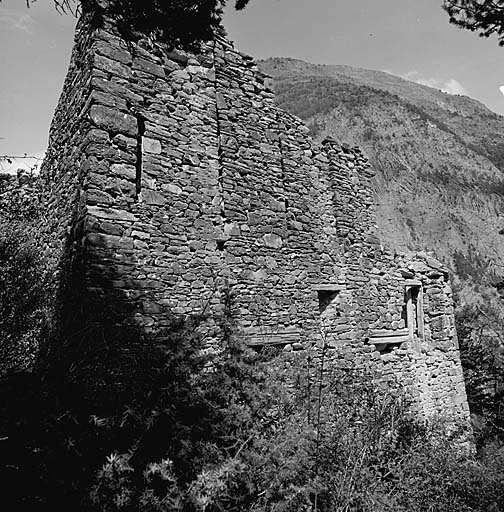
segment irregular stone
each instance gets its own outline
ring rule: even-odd
[[[131,64],[132,58],[130,53],[127,48],[127,46],[124,42],[124,48],[119,46],[115,46],[112,44],[99,41],[95,43],[95,49],[97,53],[116,61],[120,62],[126,65]]]
[[[131,69],[127,66],[119,62],[106,57],[102,55],[96,54],[95,57],[95,65],[97,68],[121,78],[129,79],[132,75]]]
[[[168,192],[179,195],[183,192],[181,188],[178,185],[171,183],[168,184],[163,186]]]
[[[441,269],[442,267],[441,263],[438,261],[432,258],[427,257],[426,260],[427,265],[437,270]]]
[[[262,237],[265,245],[272,248],[276,249],[280,249],[282,247],[283,243],[282,239],[280,236],[273,234],[267,234]]]
[[[128,114],[119,112],[114,109],[100,105],[92,105],[90,111],[90,116],[91,120],[97,127],[102,128],[108,131],[119,132],[128,135],[134,136],[137,132],[137,122],[135,118]]]
[[[138,70],[143,72],[160,78],[164,78],[165,74],[162,66],[153,62],[149,61],[145,59],[135,57],[133,60],[133,69]]]
[[[142,150],[148,153],[156,154],[160,154],[162,150],[160,141],[153,139],[145,137],[142,137]]]
[[[136,169],[134,166],[126,164],[113,164],[111,167],[111,172],[115,175],[131,180],[136,180]]]
[[[136,216],[129,212],[112,208],[106,208],[95,206],[87,206],[87,213],[92,216],[98,218],[110,220],[114,220],[128,222],[134,222],[138,219]]]
[[[167,199],[157,191],[147,189],[141,190],[141,197],[144,202],[148,205],[152,205],[161,206],[167,204]]]

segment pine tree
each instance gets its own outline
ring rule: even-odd
[[[489,37],[494,34],[498,36],[499,45],[504,47],[504,0],[444,0],[443,7],[450,17],[450,22],[459,27],[478,32],[481,37]]]

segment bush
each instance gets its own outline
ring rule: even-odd
[[[197,318],[173,321],[171,328],[155,338],[120,340],[125,350],[135,346],[136,371],[116,374],[102,393],[108,393],[110,406],[104,407],[101,393],[94,403],[86,393],[88,382],[79,383],[69,367],[66,374],[36,374],[8,394],[11,404],[8,441],[0,444],[4,473],[1,477],[8,491],[23,490],[15,505],[110,512],[165,511],[209,512],[226,511],[260,512],[336,511],[361,512],[400,511],[482,511],[502,510],[504,491],[503,457],[498,447],[488,447],[478,460],[457,448],[457,432],[448,437],[445,424],[418,424],[405,397],[376,388],[374,376],[326,365],[313,353],[255,353],[233,338],[225,321],[220,328],[224,334],[219,351],[208,352],[204,336],[207,319]],[[126,394],[118,377],[129,379]]]
[[[233,442],[224,444],[219,437],[208,440],[212,457],[184,461],[194,468],[192,479],[162,451],[158,452],[158,461],[144,466],[144,478],[135,480],[133,475],[142,468],[132,465],[131,452],[111,455],[98,474],[92,493],[93,499],[99,510],[164,510],[295,512],[304,510],[331,511],[450,511],[455,510],[472,511],[497,510],[504,494],[504,475],[498,457],[480,464],[456,448],[455,438],[446,437],[446,425],[421,425],[413,419],[407,403],[399,397],[376,390],[369,377],[335,370],[327,373],[322,386],[312,380],[318,375],[314,364],[307,359],[296,365],[294,386],[287,391],[282,382],[275,382],[271,368],[279,363],[265,365],[258,357],[239,362],[254,369],[253,375],[267,377],[269,384],[262,388],[263,396],[255,392],[244,402],[232,391],[222,417],[232,416],[234,428],[226,430]],[[237,384],[231,379],[225,387],[219,387],[225,394]],[[217,382],[211,372],[206,384],[210,390]],[[158,476],[156,482],[149,476],[154,473]],[[246,378],[239,386],[251,383]]]
[[[504,445],[504,368],[502,362],[502,342],[500,332],[503,320],[500,312],[495,308],[488,305],[484,308],[479,305],[467,305],[456,312],[456,323],[459,340],[459,345],[468,401],[472,416],[477,448],[483,448],[488,444]]]
[[[26,224],[20,221],[2,222],[0,219],[0,376],[8,371],[17,371],[31,367],[35,360],[40,342],[46,323],[46,298],[47,282],[44,266],[38,250],[30,236],[30,231]]]

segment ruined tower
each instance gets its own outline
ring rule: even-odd
[[[205,311],[218,315],[227,307],[243,340],[253,346],[277,345],[287,352],[327,349],[330,361],[351,363],[362,357],[379,366],[384,381],[395,379],[406,387],[426,414],[439,413],[466,420],[468,411],[454,325],[452,297],[446,268],[427,255],[395,255],[383,248],[376,237],[371,168],[359,149],[341,146],[329,138],[318,148],[310,138],[307,127],[297,118],[276,107],[268,78],[259,71],[251,58],[237,51],[225,37],[217,36],[196,54],[170,49],[158,40],[125,41],[111,21],[96,29],[84,15],[77,28],[71,64],[51,128],[49,147],[41,173],[44,184],[46,251],[61,281],[60,306],[73,292],[79,299],[78,322],[98,323],[106,317],[153,332],[169,325],[171,317]]]

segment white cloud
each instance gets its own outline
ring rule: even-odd
[[[460,82],[453,78],[445,80],[432,77],[423,77],[418,71],[410,71],[405,74],[400,76],[405,79],[411,81],[434,88],[453,95],[469,95],[468,91]]]
[[[45,153],[46,152],[36,152],[25,155],[19,155],[19,157],[11,157],[7,158],[0,154],[0,173],[4,173],[15,174],[19,168],[20,169],[27,171],[39,172]]]
[[[23,13],[17,13],[4,7],[0,7],[0,27],[3,29],[8,29],[23,32],[30,35],[33,34],[34,30],[35,21],[29,14]]]
[[[441,90],[450,94],[461,95],[463,95],[468,96],[469,94],[467,90],[461,83],[456,80],[452,78],[445,82]]]

